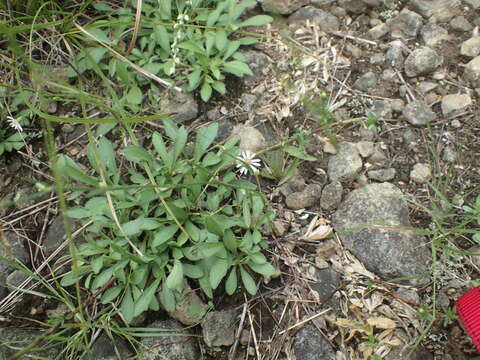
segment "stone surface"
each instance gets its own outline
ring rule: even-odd
[[[323,188],[322,193],[320,200],[320,207],[325,210],[329,210],[337,208],[341,202],[342,197],[343,193],[343,189],[342,185],[339,181],[335,181],[328,184]]]
[[[477,56],[468,63],[467,64],[464,71],[464,76],[466,80],[468,80],[473,87],[480,87],[480,56]]]
[[[392,107],[390,103],[386,101],[382,100],[374,100],[372,106],[371,111],[374,115],[380,119],[391,119],[392,117]]]
[[[364,13],[367,9],[367,8],[366,4],[362,1],[354,0],[338,0],[338,6],[339,6],[343,8],[349,13],[356,14],[360,14]]]
[[[331,181],[349,181],[354,179],[360,171],[362,167],[362,160],[354,143],[343,142],[339,144],[337,154],[330,157],[328,164],[328,174]]]
[[[432,171],[430,165],[428,164],[422,163],[418,163],[413,166],[412,172],[411,170],[410,175],[411,180],[417,183],[422,184],[427,182],[431,179],[432,175]]]
[[[434,71],[441,65],[443,61],[441,56],[434,50],[427,48],[421,48],[413,51],[407,58],[404,65],[405,72],[408,77],[415,77],[421,75],[425,75],[430,73]]]
[[[308,323],[295,334],[293,346],[294,352],[296,359],[307,360],[335,360],[335,352],[330,344],[316,328],[313,324]]]
[[[399,277],[409,277],[408,283],[415,285],[424,284],[427,278],[414,278],[427,272],[430,261],[430,252],[426,246],[423,237],[412,231],[407,231],[401,228],[412,228],[408,216],[408,207],[401,191],[391,183],[376,183],[367,185],[350,193],[335,213],[332,221],[335,231],[339,234],[344,246],[349,250],[370,270],[386,280]]]
[[[60,245],[64,242],[66,238],[66,234],[64,225],[63,216],[59,215],[52,222],[49,226],[44,240],[42,244],[42,248],[45,255],[47,257],[53,253],[54,251],[58,249]],[[68,245],[59,253],[64,254],[68,252]]]
[[[194,119],[198,116],[198,105],[192,93],[188,93],[184,92],[180,93],[175,91],[171,91],[169,92],[165,91],[159,95],[160,100],[159,103],[159,110],[163,113],[168,113],[172,114],[171,117],[174,120],[181,123],[190,121]]]
[[[25,280],[29,278],[29,276],[24,272],[19,270],[15,270],[7,276],[6,281],[6,285],[10,287],[19,287]]]
[[[12,261],[18,261],[24,264],[24,265],[28,265],[29,261],[29,256],[27,252],[24,247],[22,239],[16,234],[12,232],[5,232],[5,241],[0,241],[0,255]],[[13,271],[14,273],[14,268],[10,266],[3,262],[0,262],[0,299],[3,299],[6,293],[6,286],[7,278]]]
[[[161,336],[155,337],[143,337],[141,341],[143,350],[138,359],[141,360],[198,360],[201,358],[197,343],[193,336],[187,336],[191,333],[182,327],[177,321],[171,320],[166,320],[164,321],[157,321],[149,325],[148,327],[163,330]]]
[[[27,330],[12,327],[8,328],[0,328],[0,359],[8,359],[21,349],[31,344],[36,339],[44,334],[43,332],[34,330]],[[58,347],[53,346],[45,350],[41,350],[33,349],[26,354],[20,359],[32,359],[39,358],[54,359],[59,354],[60,350]],[[52,346],[52,342],[45,341],[47,342],[42,343],[42,348],[49,345]]]
[[[474,9],[476,9],[480,8],[480,0],[464,0],[464,2]]]
[[[286,197],[285,201],[286,205],[289,209],[296,210],[307,208],[309,208],[313,206],[317,203],[321,196],[322,186],[315,184],[308,184],[302,192],[296,192],[292,193]]]
[[[279,189],[281,193],[285,196],[287,196],[295,192],[299,192],[303,191],[306,186],[305,180],[304,179],[301,175],[297,174],[296,174],[285,183],[281,185]]]
[[[129,349],[127,344],[125,340],[117,336],[113,337],[113,342],[107,335],[103,334],[94,342],[91,350],[93,359],[98,360],[117,360],[118,358],[115,349],[117,350],[122,359],[126,359],[133,354]],[[88,354],[81,359],[84,360],[90,360]]]
[[[386,35],[389,31],[389,27],[384,22],[373,27],[368,31],[368,35],[371,39],[376,40],[380,39]]]
[[[229,346],[233,344],[235,340],[236,323],[237,313],[234,309],[229,311],[217,311],[209,312],[202,321],[203,340],[209,347],[216,346],[214,347],[223,346]]]
[[[404,118],[411,124],[415,126],[425,126],[431,122],[435,121],[437,117],[433,111],[422,101],[416,100],[406,105],[402,113]]]
[[[445,117],[448,117],[457,114],[465,109],[472,104],[472,100],[469,95],[465,94],[451,94],[443,97],[441,105],[442,112]]]
[[[392,39],[411,39],[416,37],[422,25],[422,17],[414,12],[407,9],[403,9],[397,16],[387,21],[387,25],[389,26],[391,33]]]
[[[367,158],[373,154],[374,148],[374,143],[371,141],[361,141],[355,144],[359,153],[363,158]]]
[[[261,3],[264,11],[267,12],[278,13],[284,15],[290,14],[295,11],[309,3],[309,0],[263,0]]]
[[[394,67],[399,69],[403,67],[405,58],[404,57],[401,43],[393,42],[389,48],[388,49],[385,56],[388,63]]]
[[[442,10],[447,9],[453,8],[460,5],[460,0],[410,0],[410,5],[414,11],[416,11],[425,17],[429,17],[438,12]]]
[[[458,16],[454,18],[450,21],[450,25],[453,29],[457,31],[466,32],[470,31],[474,28],[473,27],[467,19],[463,16]]]
[[[301,8],[288,17],[288,22],[291,24],[300,23],[304,23],[308,20],[313,24],[319,26],[320,30],[325,31],[337,31],[340,26],[339,20],[334,16],[327,12],[320,9],[314,8]]]
[[[248,150],[254,153],[262,149],[267,145],[266,140],[262,133],[259,130],[252,126],[248,125],[239,124],[233,128],[232,133],[232,137],[237,135],[240,139],[240,151]]]
[[[259,83],[264,77],[265,72],[269,64],[269,57],[262,52],[253,50],[248,50],[246,51],[240,51],[245,57],[246,62],[249,67],[252,71],[254,75],[249,75],[244,77],[245,82],[249,85],[255,85]]]
[[[341,282],[341,275],[335,271],[328,267],[328,268],[317,270],[316,273],[317,282],[311,284],[312,289],[318,293],[319,299],[322,303],[322,305],[333,306],[338,304],[337,298],[332,295],[336,288],[340,286]]]
[[[358,90],[366,92],[367,91],[371,88],[375,87],[377,83],[377,79],[375,74],[372,72],[367,72],[359,77],[355,82],[354,84],[354,88],[358,89]]]
[[[396,172],[397,171],[393,168],[389,168],[387,169],[369,170],[367,174],[370,179],[382,182],[390,181],[390,180],[394,179]]]
[[[175,309],[171,311],[167,311],[171,317],[185,325],[196,325],[201,321],[207,312],[208,306],[204,304],[195,291],[190,288],[186,282],[184,282],[184,289],[182,293],[174,292],[175,296]],[[157,298],[164,308],[163,299],[160,292],[157,296]]]
[[[434,47],[439,44],[443,41],[447,41],[451,39],[450,35],[449,35],[447,30],[440,26],[436,24],[432,23],[428,23],[422,28],[421,33],[422,38],[426,46],[430,47]]]
[[[475,57],[479,55],[480,53],[480,36],[475,36],[465,41],[461,44],[460,53],[463,56],[471,57]]]
[[[442,160],[449,163],[453,163],[455,162],[457,157],[456,153],[452,147],[448,146],[444,148],[444,149],[442,152]]]

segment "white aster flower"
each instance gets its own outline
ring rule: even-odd
[[[9,124],[9,126],[16,130],[16,131],[21,132],[23,131],[23,129],[19,122],[14,118],[11,116],[7,116],[6,119]]]
[[[257,169],[261,166],[260,159],[255,158],[255,154],[248,150],[244,150],[241,154],[237,159],[240,163],[236,165],[242,175],[246,175],[249,171],[256,173],[260,170]]]

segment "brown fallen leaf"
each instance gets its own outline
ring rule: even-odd
[[[368,319],[367,318],[367,323],[370,325],[379,329],[392,329],[396,327],[396,323],[392,320],[388,318],[382,317],[372,317]]]

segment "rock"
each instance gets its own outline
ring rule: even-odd
[[[449,35],[447,30],[436,24],[432,23],[428,23],[422,28],[421,33],[422,38],[425,43],[427,47],[434,47],[438,45],[443,41],[447,41],[451,39]]]
[[[356,14],[360,14],[364,13],[367,9],[367,7],[365,3],[361,1],[355,0],[338,0],[338,5],[343,8],[349,13]]]
[[[369,163],[380,165],[384,164],[388,159],[384,152],[379,145],[376,145],[372,154],[368,159]]]
[[[11,357],[21,349],[26,347],[39,337],[44,336],[45,332],[34,330],[26,330],[13,327],[8,328],[0,328],[0,359],[7,359]],[[51,359],[55,359],[58,355],[61,349],[51,339],[50,341],[46,340],[41,344],[42,350],[39,346],[34,348],[22,356],[20,359],[42,358]]]
[[[264,11],[266,12],[279,13],[277,14],[287,15],[292,13],[302,7],[308,4],[309,0],[263,0],[261,3]]]
[[[18,287],[27,279],[30,277],[24,272],[19,270],[15,270],[7,276],[6,281],[6,285],[13,288]]]
[[[392,180],[395,177],[396,171],[394,168],[389,168],[387,169],[370,170],[367,174],[370,179],[375,180],[380,182],[384,182]]]
[[[233,128],[232,133],[232,137],[237,136],[240,138],[240,150],[243,151],[248,150],[254,153],[262,149],[266,146],[266,140],[262,133],[254,127],[247,125],[239,124]]]
[[[305,180],[304,179],[301,175],[297,174],[296,174],[291,178],[279,188],[280,192],[285,196],[287,196],[295,192],[299,192],[303,191],[306,186]]]
[[[140,360],[162,360],[166,359],[171,360],[197,360],[201,358],[197,343],[193,336],[189,336],[190,332],[182,327],[177,321],[171,320],[166,320],[162,321],[156,321],[147,327],[159,329],[163,333],[157,337],[143,337],[141,341],[143,350],[138,358]]]
[[[473,57],[477,57],[480,53],[480,36],[475,36],[465,41],[461,44],[460,52],[462,56]]]
[[[480,0],[464,0],[464,2],[474,9],[476,9],[480,8]]]
[[[429,278],[412,278],[416,276],[424,276],[431,261],[430,252],[426,246],[423,237],[412,231],[407,231],[402,228],[412,228],[408,216],[408,206],[401,191],[395,186],[389,183],[371,183],[351,192],[343,202],[335,213],[332,221],[335,231],[339,234],[344,246],[354,254],[364,264],[366,268],[385,279],[390,279],[400,277],[413,277],[407,281],[414,285],[424,284]],[[382,224],[382,226],[371,226],[367,224]]]
[[[470,82],[473,87],[480,87],[480,56],[477,56],[468,63],[467,64],[464,71],[464,76],[466,80]]]
[[[419,100],[416,100],[408,104],[407,104],[402,114],[405,119],[411,124],[415,126],[425,126],[431,122],[435,121],[437,118],[434,112],[428,108],[428,107],[424,102]]]
[[[19,262],[25,265],[29,265],[29,255],[24,246],[21,238],[14,232],[7,231],[3,234],[5,234],[5,241],[0,241],[0,256],[1,256],[11,261]],[[5,263],[0,261],[0,299],[4,298],[6,291],[7,277],[16,270],[9,265]]]
[[[207,312],[208,306],[204,304],[195,291],[190,288],[186,282],[184,282],[184,288],[182,292],[174,291],[175,301],[175,309],[172,311],[167,311],[171,317],[185,325],[196,325],[200,322]],[[164,308],[163,297],[159,292],[157,298]]]
[[[405,102],[401,99],[393,99],[391,102],[391,106],[393,111],[399,113],[403,112],[403,111],[405,107]]]
[[[442,10],[447,9],[453,8],[460,5],[460,0],[411,0],[410,5],[412,9],[416,11],[422,15],[427,18],[431,16],[435,13]]]
[[[339,143],[337,154],[330,157],[328,164],[328,174],[331,181],[350,181],[354,179],[360,171],[362,167],[362,161],[355,144],[350,143],[346,142]]]
[[[450,21],[450,25],[453,29],[457,31],[466,32],[470,31],[474,28],[464,16],[457,16]]]
[[[355,59],[358,59],[362,57],[363,56],[363,52],[361,48],[351,43],[347,43],[345,47],[346,53]]]
[[[343,189],[342,185],[339,181],[335,181],[328,184],[323,188],[320,200],[320,207],[325,210],[329,210],[337,208],[341,202],[342,197],[343,193]]]
[[[317,282],[311,284],[311,288],[318,293],[319,299],[322,303],[322,305],[329,306],[334,306],[338,305],[338,301],[336,297],[333,296],[333,292],[341,285],[341,275],[335,271],[328,267],[324,269],[317,270],[316,273]]]
[[[118,358],[116,352],[118,352],[122,359],[126,359],[130,357],[132,353],[129,349],[127,344],[125,340],[117,336],[113,336],[113,342],[107,335],[103,334],[95,341],[92,347],[91,351],[93,359],[98,360],[117,360]],[[90,360],[88,354],[81,359],[84,360]]]
[[[275,235],[278,236],[282,236],[286,234],[287,229],[282,220],[274,220],[272,223],[272,227]]]
[[[431,179],[432,175],[432,171],[430,165],[428,164],[422,163],[418,163],[413,166],[412,172],[411,170],[410,175],[411,180],[417,183],[422,184],[427,182]]]
[[[375,87],[377,83],[377,79],[375,74],[372,72],[367,72],[358,78],[355,82],[353,86],[357,89],[361,91],[365,92],[371,88]]]
[[[293,346],[294,352],[296,359],[307,360],[335,360],[335,352],[331,345],[317,329],[312,323],[308,323],[295,334]]]
[[[386,101],[382,100],[374,100],[373,102],[371,111],[377,118],[382,119],[391,119],[392,117],[392,108],[390,103]]]
[[[402,48],[401,44],[400,44],[393,42],[387,51],[385,57],[386,55],[386,60],[393,66],[391,67],[399,68],[403,67],[404,61],[403,51]]]
[[[315,184],[310,184],[301,192],[296,192],[291,194],[286,197],[285,201],[286,205],[289,209],[296,210],[313,207],[312,206],[319,200],[321,196],[322,186]]]
[[[363,158],[367,158],[373,154],[374,148],[374,143],[371,141],[361,141],[355,144],[359,153]]]
[[[442,112],[445,117],[449,117],[453,115],[457,114],[465,109],[472,104],[472,100],[469,95],[465,94],[451,94],[443,97],[441,105]]]
[[[242,51],[241,52],[245,57],[246,62],[252,71],[254,75],[245,76],[244,79],[246,83],[250,86],[258,84],[259,82],[263,80],[269,64],[269,60],[268,56],[263,53],[259,51],[252,50]]]
[[[414,12],[407,9],[403,9],[397,16],[387,21],[387,25],[389,26],[391,33],[392,39],[412,39],[416,37],[422,25],[422,17]]]
[[[455,162],[457,157],[456,153],[451,146],[446,146],[442,153],[442,160],[449,163],[453,163]]]
[[[430,18],[429,21],[435,23],[446,23],[450,21],[451,19],[460,14],[461,14],[461,9],[455,8],[444,8],[437,11],[436,10]]]
[[[313,25],[317,25],[321,31],[336,31],[340,28],[340,23],[338,19],[334,16],[329,13],[317,8],[301,8],[288,17],[288,22],[291,24],[305,23],[308,19]]]
[[[404,65],[406,75],[409,77],[415,77],[421,75],[425,75],[430,73],[434,71],[441,65],[443,61],[440,55],[435,51],[431,49],[427,48],[421,48],[413,51],[407,58]]]
[[[408,348],[401,346],[392,348],[392,349],[387,355],[384,359],[387,360],[434,360],[433,355],[425,349],[421,347],[416,348],[410,356],[410,351]]]
[[[194,119],[198,116],[198,105],[192,93],[188,93],[184,92],[180,93],[175,91],[164,91],[159,95],[160,99],[158,109],[163,113],[170,113],[172,119],[180,123],[188,122]]]
[[[235,334],[236,328],[235,324],[237,316],[237,313],[234,309],[229,311],[217,311],[209,312],[205,317],[202,322],[203,339],[207,346],[212,347],[225,346],[229,346],[233,344],[235,340]]]
[[[376,40],[380,39],[387,34],[388,34],[389,30],[389,26],[384,23],[382,23],[375,26],[368,31],[368,35],[371,39]]]
[[[431,91],[438,87],[438,84],[434,82],[433,82],[424,81],[420,82],[418,86],[418,90],[423,94],[426,94]]]
[[[377,54],[373,54],[370,58],[370,64],[375,65],[382,65],[385,61],[385,57],[383,53],[375,53]]]
[[[59,215],[53,221],[48,228],[45,238],[42,244],[43,252],[47,258],[49,256],[55,251],[56,251],[65,240],[66,238],[66,234],[64,225],[63,216]],[[68,246],[62,250],[59,254],[66,254],[68,251]]]

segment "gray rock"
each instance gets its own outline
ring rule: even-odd
[[[446,117],[452,116],[464,110],[472,104],[472,100],[469,95],[465,94],[451,94],[443,97],[441,104],[442,113]]]
[[[331,181],[350,181],[354,179],[360,171],[362,167],[362,160],[355,145],[351,143],[345,142],[339,143],[337,154],[330,157],[328,164],[328,174]]]
[[[468,63],[467,64],[464,71],[464,76],[466,80],[470,82],[473,87],[480,87],[480,56],[477,56]]]
[[[296,359],[307,360],[335,360],[335,352],[332,346],[316,328],[313,324],[308,323],[295,334],[293,346],[294,352]]]
[[[232,136],[238,136],[240,139],[240,150],[244,151],[248,150],[254,153],[262,149],[266,146],[266,142],[265,138],[261,132],[254,127],[247,125],[240,124],[235,126],[232,132]]]
[[[162,332],[161,336],[155,337],[145,337],[141,339],[142,346],[142,350],[138,358],[140,360],[196,360],[200,359],[200,355],[197,343],[193,336],[187,336],[191,333],[182,327],[177,321],[171,320],[166,320],[164,321],[157,321],[149,325],[149,328],[153,328],[161,330]]]
[[[354,0],[338,0],[338,5],[343,8],[349,13],[356,14],[360,14],[364,13],[367,9],[367,8],[366,4],[362,1]]]
[[[19,287],[25,280],[29,278],[29,276],[24,272],[19,270],[15,270],[7,276],[6,281],[6,285],[13,288],[15,287]]]
[[[455,8],[443,8],[434,12],[432,16],[430,17],[429,21],[435,23],[448,23],[451,19],[460,14],[461,14],[461,9]]]
[[[441,65],[443,61],[441,56],[434,50],[427,48],[421,48],[413,51],[407,58],[404,65],[406,75],[409,77],[413,77],[421,75],[425,75],[430,73],[434,71]]]
[[[340,205],[342,198],[343,193],[343,189],[342,185],[339,181],[335,181],[328,184],[323,188],[322,193],[320,200],[320,207],[325,210],[336,209]]]
[[[451,146],[446,146],[442,153],[442,160],[449,163],[453,163],[455,162],[457,157],[456,153]]]
[[[426,45],[426,46],[433,47],[440,44],[443,41],[447,41],[451,39],[449,35],[447,30],[440,26],[436,24],[432,23],[428,23],[421,29],[421,34],[422,38]]]
[[[416,100],[408,104],[407,104],[402,114],[405,119],[411,124],[415,126],[425,126],[431,122],[435,121],[437,117],[433,111],[429,109],[427,105],[422,101]]]
[[[308,184],[302,192],[296,192],[291,194],[286,197],[285,201],[286,205],[289,209],[296,210],[307,208],[309,208],[313,206],[317,203],[321,196],[322,186],[315,184]]]
[[[389,48],[386,53],[386,59],[392,67],[398,68],[402,68],[404,64],[405,59],[404,59],[402,47],[400,44],[394,43],[389,47]]]
[[[297,174],[296,174],[285,183],[279,188],[280,192],[285,196],[287,196],[295,192],[299,192],[303,191],[306,186],[305,180],[304,179],[301,175]]]
[[[46,257],[50,255],[56,250],[58,249],[60,245],[64,242],[66,238],[66,234],[64,225],[63,216],[59,215],[53,221],[48,228],[45,238],[42,245],[43,251]],[[65,247],[60,254],[66,254],[68,251],[68,247]]]
[[[252,71],[254,75],[245,76],[244,79],[247,85],[255,85],[259,83],[265,76],[265,72],[269,64],[269,57],[260,51],[250,50],[240,52],[245,56],[246,63]]]
[[[363,158],[367,158],[373,154],[374,148],[374,143],[371,141],[361,141],[357,143],[356,142],[357,149],[359,153]]]
[[[380,39],[387,34],[388,34],[389,30],[388,24],[382,23],[375,26],[368,31],[368,35],[371,39],[376,40]]]
[[[371,88],[375,87],[377,83],[377,80],[376,75],[372,72],[367,72],[361,76],[356,80],[354,84],[354,88],[358,89],[358,90],[366,92],[367,91]]]
[[[423,237],[412,231],[407,231],[401,228],[410,228],[411,226],[408,216],[408,207],[401,191],[391,183],[372,183],[351,192],[343,202],[333,217],[333,225],[335,230],[340,236],[344,246],[360,259],[367,268],[386,280],[399,277],[409,277],[408,283],[416,285],[425,283],[426,277],[414,278],[418,276],[424,276],[427,271],[431,259],[429,250],[425,245]],[[369,224],[377,224],[377,226],[369,226]]]
[[[356,59],[360,58],[363,56],[363,52],[361,48],[351,43],[347,43],[345,47],[346,53],[352,57]]]
[[[396,347],[391,350],[384,359],[387,360],[434,360],[433,355],[424,348],[420,347],[414,350],[412,354],[410,354],[410,350],[408,348],[400,346],[401,347]]]
[[[385,61],[385,57],[383,53],[376,53],[371,56],[369,62],[373,65],[382,65]]]
[[[190,121],[194,119],[198,116],[198,105],[192,93],[187,93],[185,92],[179,93],[175,91],[165,91],[160,94],[159,109],[164,113],[170,113],[172,118],[176,121],[182,123]]]
[[[29,261],[29,256],[27,252],[24,247],[22,239],[15,233],[9,231],[4,233],[6,241],[0,241],[0,256],[1,256],[11,261],[20,262],[25,265],[28,265]],[[0,299],[3,299],[6,293],[6,286],[8,277],[15,269],[9,265],[5,263],[0,261]]]
[[[480,8],[480,0],[464,0],[464,2],[474,9],[476,9]]]
[[[370,170],[367,174],[370,179],[375,180],[380,182],[384,182],[392,180],[395,176],[397,171],[393,168],[389,168],[387,169]]]
[[[450,21],[450,25],[453,29],[457,31],[466,32],[470,31],[474,28],[464,16],[457,16]]]
[[[391,119],[392,117],[392,107],[390,103],[386,101],[382,100],[374,100],[372,105],[372,109],[371,110],[374,115],[380,119]]]
[[[340,28],[340,23],[338,19],[334,16],[327,12],[320,9],[314,8],[301,8],[291,15],[289,16],[288,21],[291,24],[299,23],[303,23],[309,20],[313,24],[319,26],[319,29],[323,31],[336,31]]]
[[[432,175],[432,171],[430,165],[428,164],[422,163],[418,163],[413,166],[412,172],[411,170],[410,175],[411,180],[417,183],[422,184],[427,182],[431,179]]]
[[[380,165],[382,165],[388,160],[387,157],[384,152],[381,148],[380,145],[376,145],[372,154],[368,159],[369,163]]]
[[[279,13],[277,14],[287,15],[308,4],[309,0],[263,0],[261,3],[264,11],[266,12]]]
[[[418,89],[422,94],[426,94],[431,91],[438,87],[438,83],[426,81],[423,81],[418,84]]]
[[[107,335],[103,334],[95,341],[92,347],[91,352],[92,358],[96,360],[116,360],[118,359],[116,351],[118,351],[118,353],[121,357],[121,359],[126,359],[133,354],[129,349],[127,344],[125,340],[117,336],[113,336],[113,342]],[[81,359],[85,360],[90,360],[88,354]]]
[[[477,57],[480,53],[480,36],[475,36],[465,41],[461,44],[460,52],[462,56],[473,57]]]
[[[397,39],[412,39],[416,37],[422,25],[422,17],[414,12],[410,11],[407,9],[403,9],[397,16],[387,21],[387,25],[389,26],[391,33],[392,38]]]
[[[235,334],[236,328],[235,324],[237,316],[237,313],[234,309],[229,311],[217,311],[209,312],[205,317],[202,322],[203,340],[209,347],[228,346],[232,345],[235,340]]]
[[[341,282],[341,275],[335,271],[328,267],[328,268],[317,270],[316,273],[317,282],[311,284],[312,289],[318,293],[319,299],[322,303],[322,305],[331,306],[337,306],[338,302],[337,298],[333,296],[333,292],[340,286]]]
[[[12,327],[7,328],[0,328],[0,359],[5,359],[9,358],[22,349],[26,347],[39,337],[44,336],[45,333],[41,331],[20,329]],[[45,340],[41,345],[43,348],[50,346],[47,350],[44,349],[34,348],[22,356],[21,359],[41,358],[54,359],[59,354],[60,350],[52,341]]]
[[[393,99],[391,102],[391,106],[393,111],[399,113],[403,112],[403,111],[405,107],[405,102],[401,99]]]
[[[442,10],[447,9],[453,8],[460,5],[460,0],[410,0],[410,5],[412,9],[416,11],[425,17],[430,17],[435,13]]]

